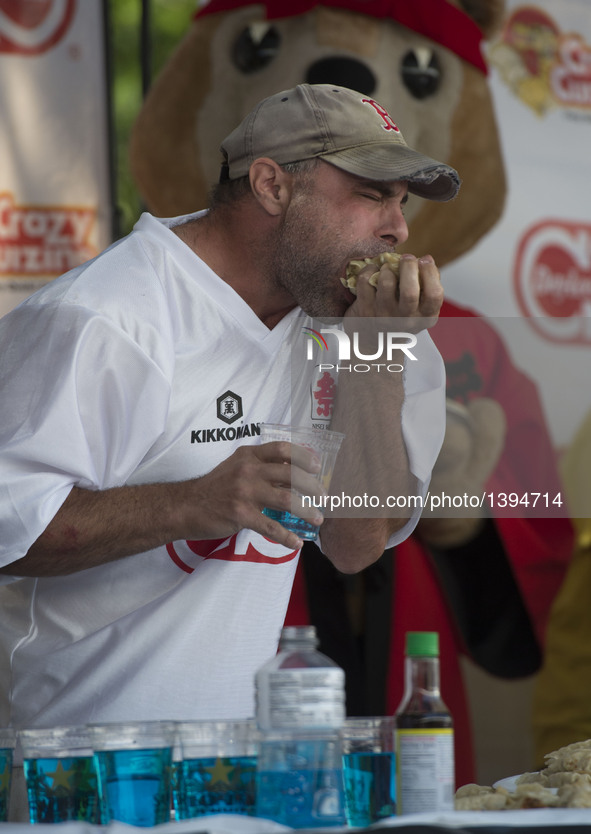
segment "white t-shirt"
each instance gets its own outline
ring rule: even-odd
[[[23,557],[63,503],[73,485],[91,489],[189,479],[207,473],[243,443],[257,443],[259,422],[312,421],[309,403],[294,415],[291,363],[291,344],[309,320],[295,309],[270,331],[249,306],[167,227],[182,219],[159,221],[145,213],[131,234],[98,257],[43,288],[0,321],[0,565],[7,565]],[[253,715],[253,673],[274,654],[299,555],[247,529],[224,540],[176,543],[60,578],[0,577],[0,725],[52,725],[128,719],[242,717]],[[423,333],[418,344],[425,361],[410,364],[405,377],[406,400],[402,423],[412,467],[425,489],[445,429],[443,365],[429,337]],[[417,514],[392,543],[409,535],[417,520]]]

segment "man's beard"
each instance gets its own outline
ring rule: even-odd
[[[312,195],[305,193],[293,199],[282,225],[277,231],[274,242],[274,250],[269,260],[271,283],[289,292],[297,304],[311,317],[321,319],[342,318],[354,299],[348,299],[341,282],[346,264],[354,258],[373,257],[389,249],[384,243],[374,238],[368,241],[344,242],[340,238],[338,226],[326,222],[326,212],[330,212],[330,206],[325,206]]]
[[[349,305],[339,279],[339,272],[349,257],[335,238],[334,230],[327,227],[311,199],[304,197],[299,200],[294,200],[275,238],[274,256],[271,261],[273,283],[287,290],[299,306],[309,315],[316,318],[342,317]]]

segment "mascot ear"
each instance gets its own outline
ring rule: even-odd
[[[458,6],[473,18],[483,33],[486,39],[491,39],[501,27],[505,14],[505,0],[459,0]]]
[[[210,89],[211,77],[211,42],[223,16],[215,14],[193,25],[175,52],[174,59],[168,62],[154,83],[134,124],[130,139],[130,170],[149,209],[160,216],[174,216],[204,208],[202,195],[209,191],[196,151],[195,132],[195,116]]]
[[[409,244],[399,250],[433,254],[439,266],[444,266],[470,250],[499,220],[503,211],[506,193],[505,170],[494,110],[487,78],[472,65],[463,62],[463,86],[453,115],[450,156],[445,160],[459,171],[463,183],[458,196],[452,203],[441,204],[425,201],[410,224]],[[505,7],[504,0],[455,0],[455,4],[471,15],[488,38],[496,32],[504,19]],[[450,229],[462,229],[462,235],[450,234]]]

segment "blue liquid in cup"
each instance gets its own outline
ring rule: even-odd
[[[24,774],[26,780],[30,823],[58,823],[74,820],[100,824],[100,816],[97,780],[94,762],[92,756],[71,756],[58,758],[36,758],[24,760]]]
[[[378,753],[370,752],[357,752],[343,755],[343,779],[345,795],[345,808],[348,826],[366,827],[379,820],[396,814],[396,781],[395,754],[391,752]]]
[[[171,784],[172,806],[174,810],[174,816],[176,820],[181,820],[183,811],[182,806],[182,794],[183,790],[182,785],[182,761],[174,760],[171,766]]]
[[[171,791],[172,748],[166,747],[157,749],[145,750],[100,751],[95,754],[98,772],[102,820],[103,824],[116,820],[140,827],[149,827],[170,821]]]
[[[318,534],[319,528],[300,518],[286,511],[282,511],[264,508],[263,513],[270,518],[278,522],[287,529],[294,532],[303,539],[308,540],[315,540]]]
[[[323,741],[295,740],[284,742],[266,742],[260,747],[263,759],[259,761],[257,781],[257,816],[273,820],[293,828],[308,828],[341,826],[345,824],[342,775],[340,767],[334,767],[334,746]]]
[[[8,808],[10,793],[13,753],[12,749],[2,748],[0,751],[0,822],[8,822]]]
[[[177,765],[178,777],[175,793],[175,808],[178,819],[187,819],[209,814],[228,813],[254,816],[256,799],[256,756],[246,756],[212,757],[186,759]]]

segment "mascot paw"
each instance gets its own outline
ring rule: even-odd
[[[467,542],[477,534],[482,525],[484,513],[478,501],[470,501],[471,497],[479,498],[484,491],[487,480],[491,476],[503,450],[506,432],[506,421],[504,412],[498,402],[488,398],[480,398],[464,406],[454,401],[448,400],[446,409],[447,413],[446,431],[441,451],[434,468],[430,486],[430,493],[433,499],[441,499],[440,506],[426,507],[418,527],[418,533],[427,544],[440,547],[453,547]],[[444,497],[452,506],[445,506]]]

